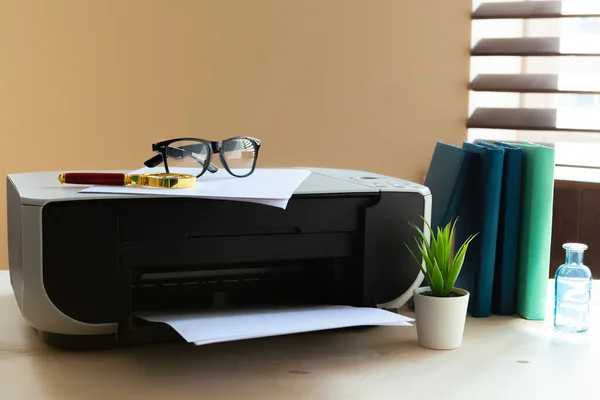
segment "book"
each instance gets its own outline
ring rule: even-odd
[[[468,174],[470,173],[473,156],[469,151],[460,147],[454,145],[438,142],[435,147],[425,181],[424,185],[428,187],[432,195],[432,215],[430,224],[435,231],[438,227],[442,227],[458,216],[468,180]]]
[[[516,287],[520,225],[522,160],[522,148],[509,143],[501,142],[495,142],[494,144],[504,149],[504,161],[498,230],[498,234],[492,303],[492,313],[500,315],[514,315],[516,311]]]
[[[491,315],[496,251],[504,159],[504,149],[491,143],[483,142],[474,143],[464,142],[462,147],[476,156],[475,161],[470,167],[467,186],[464,195],[457,225],[456,243],[461,244],[469,235],[477,234],[476,238],[470,244],[461,272],[457,281],[456,286],[467,290],[471,293],[468,310],[472,317],[487,317]]]
[[[546,312],[546,300],[549,275],[552,228],[552,221],[554,186],[555,153],[553,148],[526,142],[517,144],[522,150],[522,198],[521,207],[519,248],[517,278],[517,293],[516,312],[524,318],[534,320],[543,320]]]

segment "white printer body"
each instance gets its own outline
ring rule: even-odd
[[[22,316],[49,344],[76,349],[179,337],[167,326],[135,318],[135,311],[172,310],[192,307],[199,310],[266,304],[336,304],[396,308],[404,304],[424,278],[404,243],[414,246],[415,232],[409,222],[424,228],[423,218],[430,222],[432,201],[429,189],[413,182],[363,171],[307,167],[312,172],[294,193],[285,209],[249,202],[166,196],[81,193],[82,186],[58,184],[58,172],[10,174],[7,178],[7,197],[9,264],[11,281]]]

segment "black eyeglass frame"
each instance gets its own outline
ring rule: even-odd
[[[199,138],[191,138],[187,137],[170,139],[152,144],[152,151],[159,153],[155,156],[145,161],[144,165],[148,167],[154,167],[163,162],[167,173],[170,173],[168,165],[167,148],[173,143],[180,141],[188,141],[202,143],[206,145],[208,149],[207,157],[204,163],[198,162],[202,167],[201,172],[195,176],[198,178],[208,171],[214,173],[218,171],[218,167],[212,164],[212,158],[215,153],[219,153],[219,158],[223,166],[230,175],[241,178],[249,176],[254,172],[257,163],[259,150],[261,146],[261,140],[253,137],[245,136],[237,136],[217,141],[212,141]],[[252,168],[247,174],[241,175],[234,174],[230,169],[222,153],[223,143],[236,140],[244,140],[248,140],[254,148],[254,156]]]

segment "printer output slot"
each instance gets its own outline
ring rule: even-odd
[[[246,276],[245,280],[255,280],[269,273],[283,273],[300,272],[301,266],[287,266],[285,267],[270,267],[238,268],[211,270],[187,270],[175,272],[171,271],[163,272],[144,272],[140,274],[140,281],[148,284],[152,282],[172,285],[181,282],[184,284],[195,284],[197,280],[226,279],[231,276],[232,280],[236,280],[240,277]]]
[[[150,268],[133,271],[131,285],[131,302],[133,310],[156,311],[160,310],[203,309],[249,306],[290,304],[329,303],[334,301],[334,294],[331,290],[334,272],[333,261],[326,258],[303,263],[271,263],[264,265],[217,266],[213,269],[207,269],[205,265],[200,269],[185,268],[175,272],[171,269]]]
[[[227,265],[215,265],[213,269],[203,266],[195,269],[188,267],[175,271],[171,268],[139,268],[130,271],[130,311],[124,315],[126,319],[122,326],[129,330],[128,335],[132,335],[142,341],[144,337],[177,336],[171,329],[163,324],[151,323],[134,316],[139,311],[205,311],[217,309],[237,309],[251,307],[285,306],[317,304],[335,304],[360,305],[362,300],[362,270],[353,264],[352,258],[323,258],[294,262],[285,261],[266,263]]]

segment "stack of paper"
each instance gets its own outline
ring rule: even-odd
[[[306,169],[284,168],[280,169],[256,169],[252,175],[242,178],[232,176],[226,170],[222,169],[213,174],[208,172],[197,179],[196,187],[188,189],[163,189],[129,186],[105,186],[97,185],[86,188],[81,192],[94,193],[112,193],[173,196],[193,197],[251,202],[268,205],[285,209],[290,198],[301,183],[310,175],[311,171]],[[164,168],[143,168],[130,173],[132,174],[153,173],[164,172]],[[185,168],[170,169],[170,173],[189,173]]]
[[[249,309],[220,311],[176,313],[137,312],[136,316],[151,322],[166,323],[178,332],[187,342],[199,345],[281,335],[358,326],[412,326],[413,319],[388,311],[376,308],[326,305],[288,308]]]

